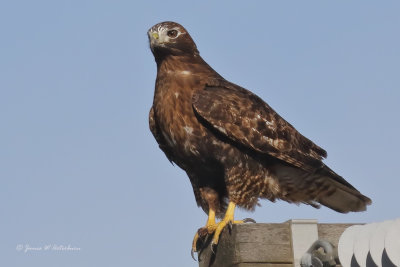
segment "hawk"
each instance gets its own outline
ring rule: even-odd
[[[330,169],[322,160],[327,157],[327,152],[300,133],[258,96],[243,88],[226,80],[208,65],[201,57],[195,43],[185,28],[176,22],[162,22],[151,27],[148,31],[150,46],[157,65],[157,73],[153,103],[149,116],[150,129],[161,149],[172,163],[176,164],[186,172],[191,182],[197,204],[209,215],[206,225],[197,232],[193,241],[192,252],[196,250],[197,239],[207,234],[213,234],[212,245],[218,244],[220,233],[227,224],[245,222],[233,220],[235,205],[253,211],[261,198],[273,201],[279,199],[292,203],[303,203],[319,208],[319,203],[341,213],[364,211],[372,201],[362,194],[343,178]],[[216,218],[223,218],[218,224]]]

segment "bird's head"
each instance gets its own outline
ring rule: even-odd
[[[196,45],[191,37],[184,27],[177,23],[168,21],[166,22],[162,22],[155,25],[148,30],[148,36],[151,50],[155,56],[156,60],[168,55],[199,55]]]

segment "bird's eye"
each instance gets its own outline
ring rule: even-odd
[[[167,33],[168,36],[172,38],[176,37],[178,35],[178,31],[176,30],[169,30]]]

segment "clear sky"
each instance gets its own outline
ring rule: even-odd
[[[198,266],[190,257],[191,241],[196,230],[205,224],[206,216],[196,205],[189,180],[183,171],[171,165],[159,149],[148,128],[148,112],[152,103],[156,66],[148,45],[146,32],[152,25],[165,20],[178,21],[189,30],[204,59],[225,78],[251,90],[260,96],[301,132],[328,151],[327,164],[374,201],[367,212],[343,215],[330,210],[263,201],[255,213],[237,212],[237,218],[251,217],[260,222],[282,222],[294,218],[314,218],[321,222],[373,222],[400,217],[399,201],[400,97],[400,1],[211,1],[43,1],[32,1],[1,1],[0,7],[0,266],[105,266]],[[80,251],[17,251],[17,245],[43,248],[48,245],[80,247]]]

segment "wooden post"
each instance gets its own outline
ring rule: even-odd
[[[300,258],[309,248],[313,242],[319,239],[325,240],[337,246],[339,238],[343,231],[353,224],[317,224],[316,220],[293,220],[283,223],[250,223],[237,225],[233,225],[231,232],[227,227],[222,232],[218,246],[215,249],[215,255],[210,249],[211,236],[206,240],[199,254],[199,267],[285,267],[300,266]]]

